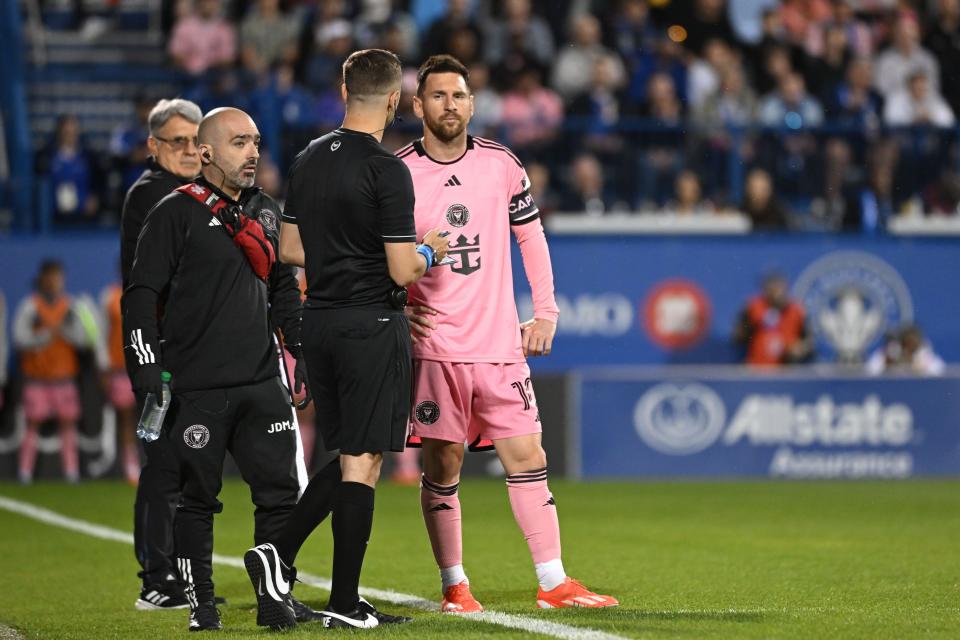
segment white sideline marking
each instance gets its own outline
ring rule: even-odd
[[[577,627],[549,621],[493,611],[485,611],[480,613],[448,616],[453,620],[465,620],[478,621],[567,640],[628,640],[621,636],[583,627]],[[48,509],[0,495],[0,508],[48,524],[94,537],[133,545],[133,534],[86,521],[68,517]],[[438,611],[439,607],[437,603],[417,596],[388,590],[361,587],[360,592],[362,596],[404,606],[430,611]],[[305,585],[329,591],[332,585],[329,579],[299,572],[298,577]],[[245,570],[242,558],[213,554],[213,563]]]

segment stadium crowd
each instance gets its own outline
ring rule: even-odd
[[[410,104],[416,66],[429,55],[449,51],[468,65],[477,106],[471,130],[505,142],[525,161],[542,211],[574,211],[598,216],[613,211],[661,211],[684,215],[709,215],[737,209],[750,217],[755,229],[881,232],[895,215],[956,215],[960,201],[955,115],[960,107],[960,84],[951,76],[960,65],[960,0],[656,0],[447,0],[168,0],[164,5],[168,60],[183,72],[183,95],[205,109],[232,104],[252,114],[263,130],[270,157],[262,158],[260,180],[267,191],[282,198],[286,166],[306,141],[337,126],[343,116],[338,85],[340,64],[351,50],[378,46],[397,52],[405,65],[405,96],[400,111],[406,121],[390,129],[384,143],[396,149],[417,135]],[[76,118],[65,117],[40,161],[40,171],[49,175],[58,223],[111,224],[121,195],[142,168],[145,156],[145,110],[154,100],[147,86],[137,121],[118,127],[106,155],[90,153]]]

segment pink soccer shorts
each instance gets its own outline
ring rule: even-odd
[[[415,438],[430,438],[454,442],[464,442],[475,446],[483,440],[496,440],[539,433],[542,429],[527,363],[455,363],[419,360],[414,362],[414,400],[411,415],[411,435]]]
[[[24,383],[23,392],[23,403],[26,420],[40,422],[54,417],[62,421],[77,421],[81,414],[78,390],[76,384],[72,381],[44,382],[29,381]]]
[[[111,373],[109,384],[109,401],[114,408],[120,410],[125,410],[134,407],[135,403],[135,398],[130,380],[127,374],[121,371]]]

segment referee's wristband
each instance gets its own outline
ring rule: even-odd
[[[416,252],[423,256],[426,261],[426,265],[425,274],[434,263],[435,255],[433,248],[425,244],[418,244],[416,247]]]

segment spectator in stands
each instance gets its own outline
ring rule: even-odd
[[[738,62],[733,51],[724,41],[715,38],[707,41],[705,45],[703,58],[696,58],[692,60],[688,69],[687,84],[687,101],[689,108],[693,111],[699,109],[710,95],[714,94],[719,87],[721,74],[729,67],[739,63]]]
[[[825,23],[833,17],[832,5],[828,0],[785,0],[780,8],[780,16],[788,37],[793,44],[800,46],[805,45],[811,36],[810,32],[816,29],[817,25]]]
[[[748,46],[759,44],[764,37],[763,21],[765,14],[779,6],[779,0],[741,0],[734,2],[727,2],[727,8],[728,18],[736,38],[740,42]]]
[[[884,121],[891,126],[923,126],[948,127],[953,125],[955,121],[954,114],[944,99],[931,88],[931,83],[925,72],[917,70],[909,76],[907,86],[890,94],[884,108]]]
[[[942,93],[955,114],[960,112],[960,84],[955,77],[960,65],[960,0],[937,0],[937,11],[931,18],[926,30],[925,46],[937,58],[940,69],[940,85]]]
[[[61,443],[62,470],[68,482],[78,482],[79,468],[77,425],[81,412],[78,390],[75,379],[79,371],[77,348],[85,344],[86,336],[76,304],[66,292],[63,266],[57,260],[46,260],[41,264],[35,284],[35,292],[21,301],[15,313],[13,331],[14,346],[20,353],[20,363],[24,381],[22,402],[27,425],[18,458],[18,476],[21,483],[28,484],[32,482],[36,459],[40,426],[47,420],[56,419]]]
[[[681,102],[686,98],[681,92],[686,92],[688,70],[686,62],[686,53],[682,46],[667,37],[663,37],[658,40],[654,48],[638,58],[631,65],[627,94],[632,104],[641,105],[648,99],[647,92],[650,85],[650,80],[654,75],[661,74],[668,75],[672,80]]]
[[[179,19],[174,26],[168,48],[169,53],[177,67],[192,75],[200,75],[210,69],[233,64],[237,56],[236,32],[234,26],[222,16],[221,0],[196,0],[196,10]]]
[[[472,29],[466,27],[462,27],[448,32],[445,46],[445,50],[451,55],[469,65],[482,61],[482,50],[480,46],[480,42]]]
[[[255,8],[250,10],[240,26],[241,60],[245,68],[256,75],[261,75],[280,63],[295,64],[298,57],[298,44],[301,28],[300,20],[297,16],[284,11],[280,5],[280,0],[257,0]]]
[[[576,140],[579,147],[601,154],[620,154],[624,146],[624,141],[618,127],[621,117],[624,113],[624,96],[618,91],[616,73],[608,57],[596,57],[588,77],[590,85],[586,91],[578,95],[571,103],[567,110],[571,139]]]
[[[683,216],[712,214],[715,210],[713,203],[703,198],[702,189],[699,177],[696,173],[690,170],[683,170],[678,174],[674,184],[674,197],[663,209],[664,213]]]
[[[563,118],[563,106],[561,98],[552,90],[543,86],[539,68],[529,64],[517,74],[513,83],[513,88],[503,96],[502,121],[509,146],[518,154],[529,156],[542,156],[549,152],[550,145],[557,139]]]
[[[839,26],[834,25],[825,30],[823,51],[820,56],[809,58],[805,71],[805,77],[812,94],[821,99],[832,94],[836,87],[844,81],[851,56],[846,30]]]
[[[383,48],[394,52],[404,63],[413,64],[418,60],[419,44],[417,25],[413,17],[399,7],[404,3],[397,0],[359,0],[360,13],[354,18],[355,36],[360,48]]]
[[[680,39],[688,52],[695,56],[703,56],[705,43],[712,39],[718,39],[731,44],[737,42],[728,18],[725,0],[693,0],[691,9],[688,14],[680,8],[678,16],[679,25],[685,29],[686,37]]]
[[[818,100],[807,93],[803,77],[797,73],[789,73],[781,79],[777,91],[767,96],[761,101],[758,112],[759,121],[764,127],[779,128],[785,128],[789,130],[798,130],[804,128],[814,128],[820,126],[823,120],[823,110]]]
[[[526,164],[526,172],[531,186],[530,193],[537,204],[540,214],[540,218],[544,219],[558,209],[559,203],[557,196],[551,187],[551,177],[550,172],[546,165],[536,162]],[[471,83],[473,78],[471,73]]]
[[[469,125],[471,132],[484,137],[498,138],[499,134],[497,130],[501,123],[503,110],[503,98],[491,87],[489,66],[482,62],[477,62],[469,66],[470,88],[474,97],[474,113]]]
[[[844,230],[855,230],[870,234],[882,232],[896,213],[897,208],[893,192],[894,174],[898,159],[898,148],[895,142],[891,140],[879,141],[870,151],[867,172],[867,178],[862,185],[853,191],[848,201],[843,226]]]
[[[569,168],[568,189],[560,205],[561,211],[575,213],[584,213],[591,216],[599,216],[610,211],[613,205],[613,200],[605,192],[605,183],[602,166],[595,156],[588,154],[581,154],[572,161]]]
[[[941,376],[946,368],[944,362],[934,351],[931,344],[925,337],[921,329],[915,325],[909,325],[886,336],[883,346],[871,355],[864,366],[868,374],[879,375],[884,373],[899,372],[930,376]]]
[[[880,125],[883,106],[883,98],[873,87],[873,66],[871,60],[859,57],[851,62],[846,72],[846,81],[836,86],[827,101],[827,114],[838,123],[861,131],[874,130]]]
[[[785,208],[777,199],[774,194],[772,178],[768,172],[761,168],[757,168],[750,171],[746,179],[744,191],[744,199],[741,209],[751,220],[753,230],[782,230],[787,228],[788,215]]]
[[[647,95],[648,99],[643,112],[653,129],[643,131],[639,138],[638,160],[639,166],[637,172],[640,178],[641,199],[661,204],[671,195],[673,182],[678,171],[682,168],[684,160],[682,153],[685,136],[682,107],[672,78],[663,72],[651,76]]]
[[[858,18],[854,12],[853,2],[849,0],[832,0],[833,10],[833,20],[824,24],[822,28],[840,28],[845,32],[846,40],[853,56],[858,57],[871,57],[874,53],[874,37],[869,26],[862,20]]]
[[[572,42],[561,49],[553,68],[552,85],[564,100],[569,102],[590,87],[594,68],[598,60],[604,61],[614,87],[621,87],[625,80],[625,71],[621,60],[601,43],[601,22],[591,14],[582,14],[573,20],[571,28]]]
[[[489,23],[486,41],[486,59],[493,66],[502,65],[511,55],[519,55],[531,58],[539,64],[547,67],[553,62],[555,49],[554,39],[546,20],[532,13],[530,0],[503,0],[502,17]]]
[[[733,64],[722,70],[717,89],[706,97],[702,105],[691,114],[693,122],[714,141],[725,142],[729,139],[729,127],[746,127],[754,122],[757,105],[757,99],[751,88],[745,82],[743,72],[739,65]]]
[[[820,193],[815,196],[810,204],[808,226],[813,229],[836,231],[842,228],[847,212],[848,200],[855,176],[852,167],[851,147],[844,139],[833,138],[826,141],[820,170],[822,189]]]
[[[730,162],[747,162],[753,153],[753,144],[748,129],[755,121],[757,99],[751,88],[746,84],[740,64],[730,64],[721,72],[719,89],[706,98],[702,106],[691,114],[691,121],[698,135],[697,141],[702,152],[700,156],[704,186],[708,192],[725,200],[725,194],[729,192],[729,183],[728,179]]]
[[[754,73],[755,79],[754,83],[757,93],[761,95],[774,91],[783,81],[789,75],[795,70],[790,48],[783,44],[777,43],[764,46],[758,50],[762,57],[758,59],[754,58],[754,63],[757,67]]]
[[[618,52],[631,67],[656,47],[658,38],[658,31],[650,19],[648,3],[644,0],[621,0],[610,21],[609,29]]]
[[[936,182],[928,187],[923,194],[924,212],[933,215],[955,216],[960,214],[960,174],[944,169]]]
[[[112,170],[117,173],[124,192],[133,184],[145,168],[149,152],[147,145],[149,134],[147,119],[155,101],[142,96],[136,100],[135,113],[134,119],[115,128],[112,133],[108,145],[108,151],[111,158]]]
[[[939,65],[933,55],[920,45],[920,32],[916,17],[905,15],[899,18],[894,26],[893,44],[877,57],[875,65],[875,86],[885,99],[889,99],[894,93],[905,88],[909,77],[919,70],[929,79],[934,92],[938,92],[940,74]]]
[[[788,282],[784,274],[772,273],[763,278],[761,292],[750,300],[740,314],[733,335],[734,342],[745,349],[745,363],[758,366],[778,366],[809,362],[813,356],[813,341],[807,323],[806,314],[800,302],[790,299],[788,293]]]
[[[437,19],[430,25],[420,43],[421,58],[443,53],[451,53],[449,45],[448,35],[464,30],[469,31],[472,35],[479,51],[484,51],[484,35],[479,23],[476,19],[471,16],[471,0],[448,0],[445,14]],[[465,64],[470,63],[459,55],[454,55]]]
[[[305,78],[308,86],[316,90],[332,86],[336,78],[339,78],[342,62],[354,48],[353,30],[349,21],[340,17],[334,17],[333,13],[338,7],[335,3],[341,0],[334,0],[320,6],[325,7],[332,13],[326,13],[322,10],[318,12],[313,31],[313,38],[311,42],[309,58],[306,64]]]
[[[96,191],[99,176],[98,167],[93,156],[88,151],[82,141],[79,119],[71,114],[60,118],[56,127],[54,144],[45,157],[46,170],[49,174],[53,200],[55,220],[62,224],[87,224],[97,221],[97,217],[100,212],[100,200]]]

